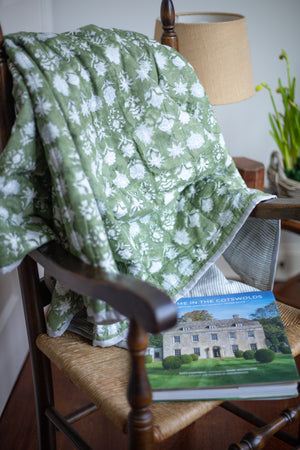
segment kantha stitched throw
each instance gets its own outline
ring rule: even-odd
[[[14,94],[18,114],[12,135],[0,161],[0,266],[4,271],[16,266],[28,252],[53,239],[58,240],[69,251],[86,262],[109,271],[130,273],[159,287],[175,299],[186,286],[193,286],[218,254],[225,250],[256,204],[267,196],[259,192],[247,189],[228,153],[214,113],[202,86],[189,63],[176,52],[134,32],[88,26],[72,32],[60,34],[19,33],[7,36],[6,46],[14,82]],[[117,343],[126,333],[128,324],[102,300],[81,298],[57,284],[48,317],[48,333],[54,336],[62,334],[77,311],[86,307],[89,319],[96,324],[94,339],[102,345]]]

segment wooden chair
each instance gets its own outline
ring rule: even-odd
[[[151,404],[151,392],[146,373],[144,359],[149,333],[157,333],[174,325],[176,321],[176,308],[167,295],[146,283],[125,275],[106,274],[99,269],[89,266],[63,250],[57,243],[52,242],[27,255],[18,269],[28,334],[33,372],[38,429],[39,447],[44,450],[55,449],[56,429],[66,434],[78,449],[91,448],[71,426],[74,421],[97,408],[101,409],[107,417],[128,435],[129,448],[139,450],[149,449],[185,428],[219,405],[258,426],[264,425],[263,421],[229,402],[216,401],[165,403]],[[113,307],[129,318],[130,326],[128,341],[129,351],[115,347],[101,349],[93,347],[80,336],[67,332],[61,338],[52,338],[46,335],[43,306],[51,299],[45,283],[39,277],[37,263],[45,268],[45,272],[80,294],[104,299]],[[89,397],[92,404],[63,418],[54,406],[50,360],[54,363],[71,381]],[[0,154],[6,145],[14,119],[14,105],[11,93],[11,78],[7,65],[1,31],[0,36]],[[264,218],[300,219],[300,203],[292,201],[275,200],[259,205],[252,216]],[[292,307],[280,305],[294,356],[300,353],[300,320]],[[162,1],[161,11],[164,28],[163,42],[176,47],[176,36],[174,30],[174,9],[171,1]],[[261,437],[254,435],[247,439],[256,443],[246,448],[261,448],[260,443],[299,414],[298,405],[274,423],[268,425]],[[293,445],[298,445],[299,439],[280,432]]]

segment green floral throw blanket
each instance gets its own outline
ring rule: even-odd
[[[6,37],[6,48],[14,81],[17,117],[11,138],[0,160],[0,267],[5,271],[16,266],[28,252],[53,239],[59,240],[65,248],[84,261],[108,271],[130,273],[159,287],[176,299],[186,286],[193,286],[211,263],[229,244],[255,205],[266,197],[261,193],[246,188],[227,150],[214,113],[203,88],[190,65],[176,52],[136,33],[88,26],[72,32],[61,34],[18,33]],[[128,324],[102,300],[79,297],[57,283],[48,317],[48,333],[53,336],[62,334],[77,311],[86,308],[89,319],[95,324],[94,340],[102,345],[115,343],[125,336]]]

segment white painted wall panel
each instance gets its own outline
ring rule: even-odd
[[[23,364],[28,351],[28,343],[17,274],[17,270],[5,275],[0,275],[0,381],[0,415],[1,415]],[[22,30],[27,31],[52,31],[52,0],[0,0],[0,20],[4,34],[10,33]]]

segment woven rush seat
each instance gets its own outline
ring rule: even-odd
[[[124,432],[127,433],[127,421],[130,408],[126,397],[129,374],[129,351],[116,347],[101,348],[92,346],[90,342],[80,336],[70,332],[66,332],[60,337],[52,338],[45,334],[39,335],[36,342],[39,349],[51,359],[54,363],[80,390],[84,392],[91,401],[117,426]],[[160,442],[189,425],[220,404],[220,401],[195,402],[157,403],[152,404],[151,408],[154,418],[154,436],[155,442]]]
[[[287,336],[289,341],[293,356],[295,357],[300,354],[300,309],[298,309],[293,307],[277,301],[277,305],[282,319]]]
[[[129,354],[127,350],[116,347],[101,348],[92,346],[90,342],[80,336],[66,331],[62,337],[52,338],[45,334],[38,336],[36,343],[38,348],[81,390],[85,393],[90,400],[107,415],[109,419],[126,434],[127,428],[127,419],[130,408],[126,398],[129,375]],[[154,436],[155,442],[160,442],[186,427],[222,403],[221,401],[198,401],[190,402],[154,403],[151,407],[154,419]],[[294,357],[300,354],[300,311],[283,303],[277,302]]]

